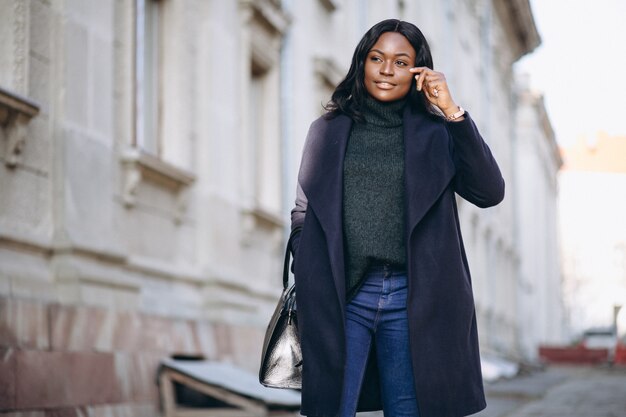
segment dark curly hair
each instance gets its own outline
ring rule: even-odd
[[[422,32],[412,23],[395,19],[387,19],[376,24],[366,32],[356,47],[348,73],[336,88],[332,95],[331,100],[323,107],[327,110],[326,117],[332,118],[340,114],[346,114],[354,120],[360,122],[364,120],[359,108],[368,95],[364,81],[364,68],[367,55],[378,39],[384,32],[396,32],[401,34],[409,41],[416,53],[415,66],[424,66],[433,69],[433,62],[430,48]],[[414,79],[408,97],[408,104],[414,107],[435,115],[440,115],[428,101],[422,92],[416,90]]]

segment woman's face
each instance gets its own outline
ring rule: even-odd
[[[364,74],[364,83],[369,94],[378,101],[389,102],[401,99],[409,93],[414,76],[409,70],[414,64],[416,57],[416,52],[409,42],[402,34],[395,32],[384,32],[366,55]]]

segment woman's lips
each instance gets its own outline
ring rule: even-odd
[[[395,87],[395,84],[385,81],[376,81],[375,84],[376,84],[378,88],[386,90],[391,89]]]

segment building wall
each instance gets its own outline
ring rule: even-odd
[[[517,200],[516,233],[521,258],[519,282],[517,287],[518,311],[523,339],[520,347],[525,355],[530,358],[536,358],[538,344],[562,344],[566,338],[561,288],[562,276],[560,268],[561,259],[559,250],[556,199],[558,188],[556,177],[562,162],[546,112],[541,95],[528,89],[523,78],[518,80],[515,94],[517,127],[515,139],[516,169],[515,196]]]
[[[229,361],[256,373],[263,333],[279,292],[283,250],[303,142],[308,127],[348,68],[354,47],[367,28],[385,17],[400,17],[418,24],[431,43],[436,69],[445,72],[456,100],[472,114],[501,165],[507,184],[507,199],[498,207],[481,211],[460,200],[460,212],[473,278],[482,348],[515,357],[532,344],[517,312],[529,300],[517,296],[522,267],[527,261],[513,232],[518,201],[510,190],[515,181],[514,112],[512,97],[512,63],[534,46],[523,45],[510,24],[513,15],[504,2],[482,0],[425,2],[334,0],[283,1],[145,0],[143,23],[135,0],[17,0],[0,2],[0,87],[39,103],[39,113],[28,122],[18,121],[27,132],[21,152],[12,152],[9,128],[0,129],[0,358],[0,410],[88,410],[106,414],[155,415],[158,403],[154,379],[159,358],[176,353]],[[136,37],[135,29],[156,24],[158,37]],[[551,188],[545,188],[547,217],[551,216]],[[520,20],[530,35],[537,35],[531,20]],[[96,391],[89,377],[95,373],[104,389]]]

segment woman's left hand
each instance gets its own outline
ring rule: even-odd
[[[408,70],[415,75],[417,91],[422,91],[429,102],[438,107],[446,117],[458,111],[459,107],[453,100],[449,90],[447,82],[443,73],[435,71],[427,67],[413,67]]]

